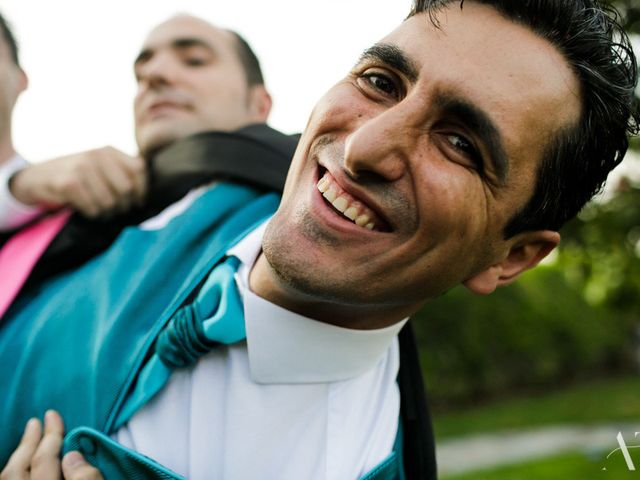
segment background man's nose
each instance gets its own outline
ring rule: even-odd
[[[139,81],[146,83],[150,88],[174,83],[177,72],[178,72],[176,62],[167,55],[160,54],[156,54],[153,58],[149,59],[140,69],[139,76]]]

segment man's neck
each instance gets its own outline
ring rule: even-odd
[[[346,328],[362,330],[369,330],[387,327],[409,317],[415,310],[415,306],[395,306],[387,307],[379,305],[363,305],[341,304],[317,298],[294,290],[283,284],[268,262],[262,252],[256,261],[250,275],[249,284],[252,291],[257,295],[292,312],[326,323]]]

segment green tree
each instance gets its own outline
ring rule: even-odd
[[[485,298],[474,297],[462,288],[456,288],[421,311],[414,322],[426,378],[434,401],[441,405],[493,396],[518,389],[547,388],[564,382],[633,368],[640,326],[640,186],[624,178],[606,201],[593,202],[562,230],[563,241],[552,262],[525,275],[518,282]],[[620,0],[613,3],[620,9],[627,32],[640,34],[640,5],[637,0]],[[640,142],[637,138],[631,141],[631,150],[640,151]]]

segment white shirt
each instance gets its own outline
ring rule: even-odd
[[[9,181],[14,173],[28,166],[28,162],[19,155],[15,155],[10,159],[0,165],[0,232],[13,230],[27,223],[39,215],[42,210],[37,207],[30,206],[23,204],[13,197],[9,189]]]
[[[371,470],[391,453],[397,431],[400,401],[396,378],[399,366],[399,351],[397,335],[404,322],[383,329],[364,331],[336,327],[292,313],[255,295],[248,287],[248,275],[260,252],[266,222],[228,252],[241,260],[236,278],[244,303],[247,340],[231,346],[221,347],[203,357],[193,367],[175,371],[165,388],[113,436],[124,445],[148,456],[189,479],[355,480]]]

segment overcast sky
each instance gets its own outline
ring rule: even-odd
[[[14,138],[18,151],[32,161],[105,145],[112,145],[132,154],[137,151],[133,137],[132,104],[135,88],[131,64],[147,33],[157,24],[176,13],[192,13],[221,26],[235,29],[248,39],[261,59],[267,83],[275,101],[270,124],[286,132],[301,131],[314,104],[331,85],[344,76],[363,50],[399,25],[409,9],[410,0],[241,0],[237,1],[221,0],[0,0],[0,10],[12,24],[21,46],[21,61],[30,78],[30,87],[19,100],[14,117]]]
[[[193,13],[221,26],[235,29],[248,39],[261,59],[267,82],[275,101],[270,124],[287,132],[301,131],[314,104],[330,86],[344,76],[362,51],[401,23],[410,6],[410,0],[270,0],[207,0],[154,0],[0,0],[0,9],[12,24],[21,45],[21,61],[30,78],[30,86],[20,99],[15,113],[14,132],[16,147],[28,159],[35,160],[103,145],[113,145],[133,154],[136,150],[133,138],[132,101],[135,90],[131,64],[146,35],[152,27],[176,13]]]

